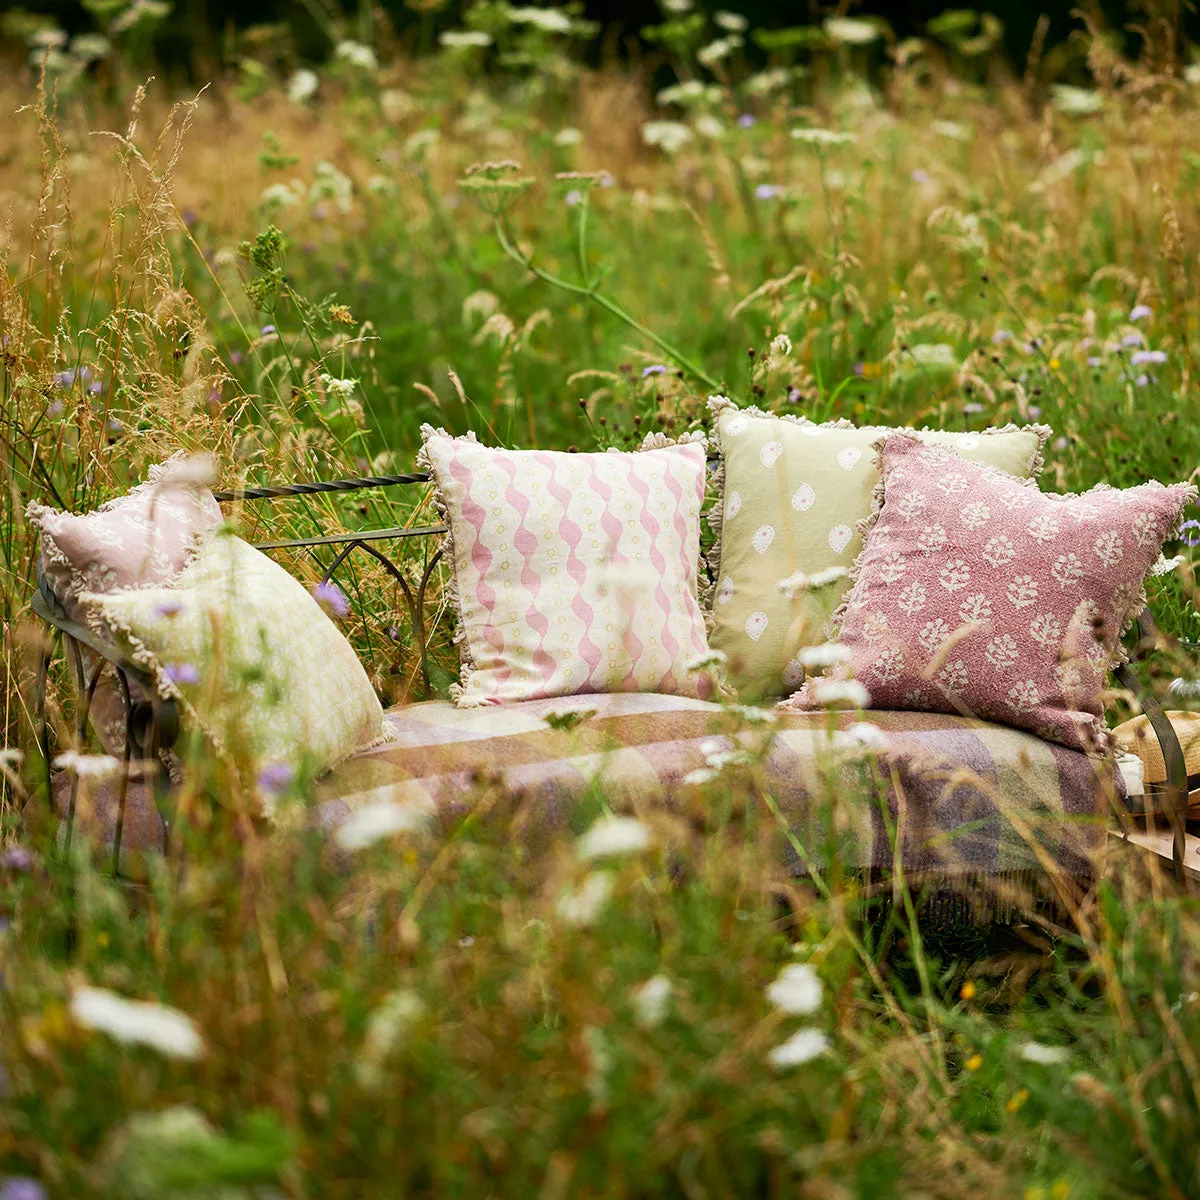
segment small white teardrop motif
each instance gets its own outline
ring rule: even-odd
[[[761,611],[754,611],[747,619],[745,625],[745,632],[755,643],[760,639],[768,624],[768,615]]]
[[[847,524],[839,524],[829,531],[828,544],[834,552],[840,554],[844,552],[852,537],[852,530]]]
[[[852,470],[862,457],[862,453],[859,448],[852,446],[846,446],[839,451],[836,457],[838,464],[843,470],[848,471]]]
[[[774,527],[768,524],[764,524],[757,529],[752,538],[752,545],[755,551],[764,555],[774,539],[775,533]]]
[[[783,451],[782,445],[777,441],[772,441],[767,443],[760,449],[759,456],[761,462],[765,468],[770,469],[779,459]]]
[[[815,492],[811,485],[804,483],[793,494],[791,501],[792,507],[799,512],[807,511],[815,501]]]

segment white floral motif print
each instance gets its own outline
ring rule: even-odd
[[[967,490],[969,484],[966,476],[958,472],[952,472],[945,475],[937,484],[938,488],[947,496],[961,493]]]
[[[945,563],[939,573],[939,582],[943,588],[951,592],[959,590],[967,585],[970,581],[970,570],[968,565],[964,560],[956,559]]]
[[[922,688],[916,688],[905,693],[902,698],[902,702],[907,708],[919,711],[925,703],[925,694]]]
[[[1034,500],[1034,496],[1030,494],[1030,489],[1021,487],[1005,492],[1001,498],[1006,507],[1011,510],[1028,507]]]
[[[716,593],[716,600],[718,604],[727,604],[732,598],[734,594],[734,584],[732,578],[726,574],[719,583]]]
[[[1071,518],[1079,525],[1099,515],[1099,510],[1093,505],[1077,500],[1070,505],[1068,512]]]
[[[1132,523],[1132,530],[1135,541],[1139,547],[1153,546],[1157,540],[1160,545],[1163,539],[1156,537],[1156,522],[1152,513],[1143,511],[1136,514]]]
[[[999,671],[1015,663],[1018,656],[1018,647],[1014,638],[1008,634],[1004,634],[990,640],[985,650],[985,657],[990,664]]]
[[[991,513],[989,506],[985,503],[980,501],[976,501],[967,504],[963,507],[960,514],[962,522],[966,528],[973,530],[980,527],[990,519]]]
[[[994,567],[998,567],[1008,563],[1015,557],[1016,550],[1012,541],[1006,535],[998,535],[988,540],[983,549],[983,556],[988,563]]]
[[[1057,557],[1052,565],[1051,572],[1053,577],[1062,589],[1077,583],[1084,573],[1083,563],[1073,552],[1068,552]]]
[[[889,632],[889,625],[887,615],[879,610],[868,614],[863,618],[862,625],[863,636],[869,642],[874,642],[879,640]]]
[[[1116,531],[1111,530],[1098,534],[1093,547],[1096,557],[1106,566],[1113,566],[1120,562],[1123,556],[1123,544],[1122,539]]]
[[[969,681],[969,675],[966,665],[960,658],[944,665],[937,674],[936,679],[948,693],[953,694],[961,693],[966,687]]]
[[[1008,696],[1014,708],[1021,712],[1027,712],[1038,705],[1040,698],[1039,688],[1034,680],[1026,679],[1015,684],[1009,689]]]
[[[1010,602],[1018,609],[1030,606],[1037,602],[1038,596],[1038,588],[1036,580],[1032,576],[1026,575],[1014,577],[1007,590],[1007,596]]]
[[[945,547],[947,540],[946,528],[939,524],[932,524],[923,527],[918,537],[918,547],[923,553],[928,554],[936,553]]]
[[[960,621],[967,622],[986,620],[992,617],[993,613],[992,605],[986,594],[980,592],[970,594],[965,598],[960,606],[959,613]]]
[[[903,651],[896,647],[889,647],[872,663],[872,669],[881,682],[887,683],[899,677],[905,669],[906,661]]]
[[[919,516],[927,507],[928,499],[925,493],[917,488],[903,493],[897,502],[896,510],[901,517],[906,520],[911,520]]]
[[[904,576],[906,569],[906,564],[902,555],[898,553],[892,553],[885,558],[878,568],[880,577],[885,583],[894,583]]]
[[[923,626],[918,635],[918,640],[924,650],[932,657],[950,635],[951,628],[947,621],[939,617],[928,622]]]
[[[927,589],[917,581],[912,581],[901,591],[897,599],[897,604],[904,613],[911,616],[923,609],[927,601]]]
[[[727,435],[736,436],[742,433],[748,426],[748,418],[739,414],[724,423],[722,432]]]
[[[1050,612],[1045,612],[1034,618],[1030,626],[1030,635],[1040,646],[1049,651],[1054,649],[1061,643],[1062,633],[1062,626],[1057,616]]]
[[[829,546],[834,552],[839,554],[843,553],[853,537],[853,532],[847,524],[839,524],[830,530],[827,539]]]
[[[734,519],[740,510],[742,501],[741,500],[740,493],[735,490],[729,493],[726,503],[725,510],[725,518],[728,522]]]
[[[1054,539],[1060,533],[1060,524],[1057,517],[1052,514],[1042,514],[1032,517],[1027,526],[1027,533],[1040,544]]]

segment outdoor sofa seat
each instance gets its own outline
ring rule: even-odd
[[[904,712],[867,712],[872,750],[845,730],[864,721],[864,713],[765,713],[769,720],[747,723],[743,715],[703,701],[655,694],[624,693],[580,696],[470,709],[435,700],[393,708],[386,716],[395,741],[360,753],[318,781],[312,818],[331,834],[354,813],[385,801],[410,811],[415,826],[433,825],[445,834],[470,813],[512,823],[533,843],[580,830],[607,804],[617,812],[703,814],[706,821],[728,795],[758,794],[757,819],[775,823],[781,856],[800,869],[797,846],[820,861],[836,843],[842,869],[885,870],[900,862],[913,876],[992,878],[1060,869],[1073,877],[1091,875],[1094,855],[1103,844],[1104,818],[1123,793],[1118,773],[1084,754],[1008,727],[951,715]],[[134,779],[127,794],[122,854],[126,871],[140,850],[161,844],[162,829],[150,787]],[[76,812],[76,827],[111,848],[117,807],[117,786],[113,782],[91,790]],[[582,716],[574,728],[551,727],[545,717],[574,711]]]
[[[496,820],[509,815],[532,833],[568,833],[601,811],[600,795],[617,811],[664,809],[704,822],[732,793],[755,793],[778,826],[780,854],[804,868],[798,859],[835,843],[842,868],[885,873],[900,864],[917,875],[992,877],[1014,874],[1092,876],[1115,806],[1142,812],[1147,800],[1128,796],[1116,768],[1025,732],[964,717],[913,712],[769,713],[768,721],[746,723],[717,705],[659,694],[581,695],[471,710],[433,699],[392,709],[386,716],[396,740],[358,755],[318,781],[311,819],[331,831],[356,811],[382,799],[407,804],[448,828],[483,802]],[[175,742],[180,725],[175,705],[150,695],[131,703],[126,692],[126,741],[134,754],[127,777],[81,786],[63,771],[51,781],[54,807],[65,818],[60,835],[78,831],[109,850],[109,861],[122,875],[138,874],[142,849],[167,845],[159,813],[175,807],[158,771],[158,796],[139,760],[152,761]],[[416,586],[379,548],[382,543],[440,535],[444,526],[405,526],[259,543],[263,550],[334,555],[321,576],[327,581],[354,550],[368,555],[387,569],[408,608],[417,679],[430,694],[425,591],[443,552],[428,552]],[[1153,804],[1168,820],[1167,854],[1181,879],[1188,844],[1176,795],[1186,798],[1186,770],[1179,744],[1155,697],[1127,663],[1114,673],[1147,713],[1168,765],[1168,791]],[[89,700],[80,655],[88,650],[113,664],[121,680],[149,685],[135,665],[66,616],[40,574],[32,605],[73,663],[83,701],[76,716],[76,739],[85,740]],[[414,474],[217,491],[221,503],[426,483],[428,475]],[[53,637],[39,665],[36,701],[47,770],[54,740],[45,700]],[[845,731],[866,720],[888,739],[872,757]],[[1140,617],[1135,662],[1158,643],[1148,611]],[[572,729],[544,718],[572,708],[594,711]],[[734,749],[747,749],[750,765],[726,763]]]

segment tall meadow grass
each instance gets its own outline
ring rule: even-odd
[[[1178,48],[1157,41],[1131,63],[1094,27],[1016,73],[961,34],[910,43],[830,23],[788,40],[678,15],[653,29],[651,62],[586,67],[583,52],[604,33],[577,19],[483,3],[431,55],[409,57],[376,24],[374,48],[343,38],[330,64],[311,71],[285,46],[247,40],[238,73],[190,94],[138,70],[136,21],[99,54],[43,38],[0,79],[6,141],[0,152],[0,609],[3,673],[0,889],[0,1197],[25,1177],[55,1196],[959,1197],[1190,1197],[1200,1192],[1200,919],[1194,899],[1143,862],[1115,851],[1096,885],[1062,911],[948,932],[927,929],[902,881],[881,896],[835,867],[798,883],[779,862],[777,820],[752,770],[729,772],[720,803],[660,816],[648,851],[595,864],[571,835],[550,844],[526,834],[521,799],[479,779],[474,817],[444,836],[401,836],[348,856],[314,830],[274,839],[230,818],[199,814],[178,858],[150,861],[144,887],[115,884],[84,843],[56,844],[41,789],[32,671],[45,636],[29,610],[38,545],[22,514],[30,498],[82,511],[126,490],[177,447],[214,454],[223,486],[411,470],[423,421],[509,445],[596,450],[699,425],[710,390],[812,417],[967,429],[1039,420],[1055,427],[1043,486],[1064,490],[1194,477],[1200,458],[1195,386],[1200,252],[1200,104]],[[364,558],[342,582],[361,604],[346,628],[388,703],[417,698],[421,663],[394,581]],[[420,488],[228,507],[252,540],[434,521]],[[1167,637],[1147,670],[1158,686],[1195,674],[1189,643],[1200,639],[1191,562],[1152,583],[1151,605]],[[87,1031],[76,1006],[87,985],[168,1006],[183,1018],[140,1010],[126,1038]],[[443,691],[458,667],[437,573],[431,673]],[[61,746],[70,745],[75,698],[65,669],[54,669],[49,706]],[[416,538],[396,555],[416,575],[431,550]],[[809,988],[806,1001],[778,1003],[777,978]],[[201,797],[219,786],[197,762],[188,786]],[[572,834],[609,807],[601,784]],[[298,554],[283,561],[308,579],[317,567]]]

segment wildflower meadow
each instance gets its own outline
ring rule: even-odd
[[[403,27],[368,6],[303,5],[325,51],[302,50],[288,24],[229,28],[220,62],[160,65],[154,49],[177,16],[160,0],[88,4],[86,30],[15,10],[0,14],[0,634],[0,1200],[360,1197],[999,1198],[1094,1200],[1200,1196],[1200,908],[1162,864],[1116,848],[1088,888],[1059,887],[1052,906],[1017,897],[987,920],[938,922],[902,872],[880,884],[816,853],[761,786],[772,717],[730,705],[743,749],[713,752],[684,803],[631,815],[599,775],[553,837],[530,816],[539,797],[510,794],[485,771],[462,785],[469,814],[449,827],[368,808],[332,833],[308,820],[269,830],[228,801],[229,779],[197,740],[181,752],[187,827],[125,880],[86,835],[65,839],[47,793],[36,671],[48,634],[31,609],[39,550],[28,501],[84,512],[128,491],[177,449],[217,488],[412,473],[425,422],[502,446],[593,452],[701,429],[711,393],[810,418],[964,431],[1035,422],[1052,426],[1042,487],[1059,491],[1194,479],[1200,467],[1195,372],[1200,373],[1200,59],[1169,5],[1141,4],[1135,45],[1086,5],[1062,40],[1039,35],[1015,62],[991,13],[945,12],[912,37],[845,5],[759,26],[739,14],[664,0],[634,29],[584,17],[583,6],[419,5]],[[427,663],[397,579],[369,556],[324,588],[311,553],[284,548],[277,559],[304,581],[350,639],[385,706],[447,692],[459,670],[445,562],[429,574]],[[428,486],[225,505],[222,517],[256,543],[437,524]],[[1196,520],[1148,594],[1163,639],[1142,673],[1180,708],[1197,702]],[[84,731],[68,662],[55,658],[45,686],[55,761],[86,797],[118,764]],[[419,537],[396,542],[392,557],[415,587],[433,549]],[[286,772],[262,785],[302,809],[319,784]],[[555,732],[583,739],[579,712],[555,715]],[[865,721],[849,738],[869,750],[880,731]],[[1113,721],[1138,710],[1113,686]]]

